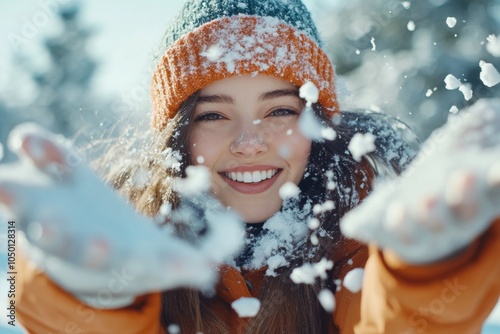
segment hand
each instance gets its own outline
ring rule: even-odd
[[[14,216],[19,228],[24,254],[62,287],[95,306],[114,307],[130,303],[136,295],[148,292],[185,286],[209,289],[216,280],[215,264],[236,251],[239,246],[238,236],[243,236],[243,228],[233,213],[215,208],[212,216],[217,221],[208,221],[208,233],[196,247],[175,237],[165,229],[161,229],[151,220],[140,215],[97,177],[83,162],[82,158],[62,139],[32,124],[22,124],[12,131],[9,140],[9,147],[21,158],[19,163],[0,166],[0,209]],[[227,233],[234,233],[234,238],[227,238]],[[95,296],[106,296],[100,302]]]
[[[420,264],[438,261],[452,255],[469,244],[489,227],[496,217],[500,217],[500,99],[480,100],[467,111],[460,113],[441,129],[433,133],[423,145],[420,152],[407,170],[397,179],[377,186],[372,194],[360,205],[345,216],[341,223],[341,230],[346,236],[366,242],[375,242],[379,247],[393,250],[403,259],[410,263]]]

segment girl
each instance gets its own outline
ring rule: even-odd
[[[458,177],[458,200],[443,203],[421,191],[416,194],[424,208],[417,217],[404,202],[397,214],[388,211],[389,229],[377,223],[385,219],[387,201],[373,210],[374,224],[365,225],[366,216],[342,224],[353,236],[389,247],[379,250],[374,246],[369,256],[366,246],[340,234],[340,219],[370,194],[376,177],[398,175],[410,162],[414,154],[382,116],[339,111],[334,84],[334,69],[323,50],[315,27],[305,7],[298,1],[266,1],[188,0],[164,37],[166,49],[158,60],[152,83],[154,141],[145,150],[146,158],[117,169],[115,158],[103,161],[108,173],[106,180],[122,193],[143,216],[138,216],[80,164],[68,165],[69,150],[52,135],[27,127],[15,130],[11,147],[32,165],[24,167],[37,182],[18,180],[0,182],[0,200],[17,216],[25,237],[25,254],[20,260],[16,303],[18,318],[29,332],[122,333],[305,333],[437,333],[477,332],[498,299],[498,222],[493,215],[477,223],[459,226],[479,216],[478,210],[495,212],[477,203],[496,196],[497,175],[493,173],[486,189],[474,187],[487,177],[467,170]],[[239,231],[226,207],[234,211],[246,224],[244,246],[232,261],[226,258],[238,248]],[[442,241],[435,254],[422,252],[417,259],[410,254],[429,237]],[[376,149],[363,150],[354,138],[357,133],[370,133],[376,137]],[[365,267],[362,294],[347,276],[355,268]],[[237,306],[248,297],[260,300],[260,309],[254,314]],[[204,195],[188,182],[208,179],[211,196]],[[473,138],[474,126],[488,127],[482,122],[452,135],[452,139]],[[165,217],[165,236],[146,217]],[[439,204],[452,214],[445,223],[433,209]],[[218,279],[214,289],[209,289],[215,262],[224,263],[217,266]],[[405,194],[398,188],[386,190],[386,200]],[[361,234],[364,226],[394,233]],[[481,226],[469,233],[454,234],[458,227],[470,232],[470,226]],[[72,199],[54,208],[53,200]],[[481,146],[499,147],[497,139]],[[172,227],[186,242],[173,237]],[[491,160],[482,162],[489,174]],[[222,239],[220,229],[230,229]],[[309,130],[315,126],[322,135]],[[3,171],[14,174],[12,166]],[[498,117],[492,122],[498,130]]]

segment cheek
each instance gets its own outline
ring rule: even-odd
[[[189,147],[188,148],[191,158],[191,164],[196,165],[200,164],[204,165],[208,167],[213,167],[218,156],[220,156],[222,148],[222,143],[221,138],[216,138],[219,136],[216,136],[204,133],[200,133],[193,131],[190,136],[188,143]]]
[[[291,134],[284,133],[280,135],[278,140],[275,142],[278,146],[278,151],[281,157],[287,160],[293,161],[295,163],[306,162],[309,156],[311,147],[311,140],[302,136],[295,128]]]
[[[283,142],[280,148],[280,154],[288,163],[290,167],[291,176],[294,182],[294,183],[298,184],[303,177],[308,161],[311,149],[311,140],[308,139],[299,134],[295,135],[287,136],[286,142]]]

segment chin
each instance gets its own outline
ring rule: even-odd
[[[266,221],[274,215],[278,210],[276,210],[266,214],[262,213],[260,213],[256,215],[255,211],[248,214],[239,214],[241,215],[244,222],[249,224],[256,223],[261,223]]]

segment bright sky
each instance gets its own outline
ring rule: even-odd
[[[83,5],[83,21],[87,26],[95,29],[96,33],[90,43],[90,52],[99,62],[99,68],[95,77],[97,89],[104,94],[129,93],[138,85],[147,81],[149,77],[146,72],[151,63],[151,52],[158,43],[161,37],[165,26],[181,7],[185,0],[79,0]],[[35,32],[25,45],[27,53],[31,55],[28,62],[39,63],[43,58],[32,55],[40,55],[37,49],[41,39],[57,27],[55,18],[49,14],[59,6],[74,0],[0,0],[0,97],[9,95],[8,89],[13,89],[10,81],[15,71],[12,66],[12,54],[13,48],[10,41],[16,36],[21,36],[32,24],[35,28]],[[316,0],[305,0],[305,3],[311,3]]]
[[[137,84],[145,79],[145,72],[149,64],[150,54],[153,48],[158,42],[168,21],[179,9],[185,0],[123,0],[119,1],[103,0],[82,0],[83,6],[83,21],[90,27],[97,30],[90,46],[91,52],[99,62],[99,68],[95,79],[99,89],[105,93],[112,93],[129,91]],[[71,0],[0,0],[0,97],[2,92],[9,84],[9,77],[12,73],[12,46],[10,42],[14,35],[23,36],[23,32],[30,23],[37,27],[33,36],[26,44],[26,49],[36,54],[36,46],[44,35],[48,35],[55,26],[55,19],[47,15],[54,8]],[[37,62],[36,57],[32,57],[30,61]]]

